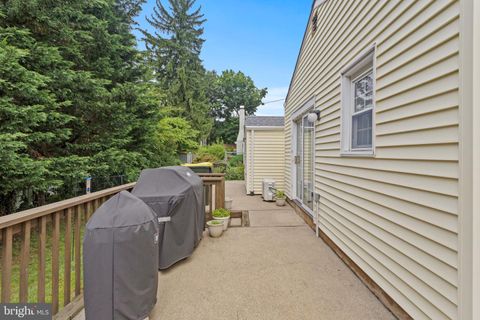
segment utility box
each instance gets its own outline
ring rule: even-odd
[[[158,282],[158,223],[155,215],[148,205],[138,198],[126,191],[122,191],[105,202],[93,215],[87,223],[83,244],[84,274],[84,296],[86,319],[119,320],[142,320],[148,317],[156,302],[156,298]]]
[[[272,179],[266,179],[268,178],[262,180],[262,196],[264,201],[274,201],[275,199],[275,191],[276,181]]]

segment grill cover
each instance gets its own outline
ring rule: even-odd
[[[203,195],[203,183],[200,177],[189,168],[176,166],[143,170],[137,183],[132,193],[141,199],[152,208],[158,218],[170,218],[169,222],[160,223],[159,228],[159,269],[165,269],[177,262],[191,255],[195,247],[201,239],[204,228],[205,210]]]
[[[83,245],[84,269],[84,295],[86,319],[116,319],[142,320],[148,316],[156,302],[158,279],[158,226],[155,215],[152,211],[144,202],[128,192],[123,191],[105,202],[94,214],[87,223]]]

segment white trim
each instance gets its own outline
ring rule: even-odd
[[[301,107],[294,112],[292,113],[291,118],[293,122],[297,120],[306,113],[310,109],[315,108],[315,100],[316,100],[315,96],[303,103]]]
[[[313,177],[312,186],[313,195],[312,204],[312,209],[303,204],[297,193],[297,167],[295,163],[295,157],[297,153],[297,146],[298,136],[297,134],[298,128],[297,122],[301,121],[303,124],[303,119],[309,111],[316,110],[315,103],[316,99],[315,96],[308,100],[297,110],[291,115],[291,130],[292,134],[291,147],[291,153],[292,157],[291,166],[291,197],[299,203],[300,203],[302,208],[310,215],[315,223],[317,223],[316,213],[315,209],[316,187],[315,183],[316,177],[316,152],[315,148],[316,134],[316,123],[313,123],[312,156],[312,173]],[[303,158],[299,161],[303,164]],[[301,156],[303,157],[303,151]]]
[[[297,175],[295,161],[296,150],[297,136],[297,127],[296,123],[307,111],[311,109],[315,109],[315,101],[316,99],[314,95],[313,97],[304,102],[300,108],[292,113],[291,118],[290,116],[292,138],[290,146],[291,146],[291,162],[290,167],[291,171],[291,182],[290,180],[291,188],[291,199],[298,199],[297,194],[297,185],[296,187],[297,179]]]
[[[255,130],[251,130],[250,141],[250,153],[249,157],[250,157],[249,175],[249,189],[248,193],[254,193],[254,151],[255,145],[254,147],[255,135]]]
[[[480,313],[480,246],[479,242],[480,232],[480,204],[479,200],[480,186],[480,145],[480,133],[479,129],[480,121],[479,107],[480,99],[480,61],[479,57],[480,51],[480,34],[479,30],[480,6],[478,0],[466,0],[460,2],[460,101],[459,109],[460,121],[459,165],[460,169],[459,184],[459,224],[458,277],[459,281],[458,292],[458,319],[480,319]]]
[[[246,126],[245,128],[248,130],[284,130],[284,126]]]
[[[169,222],[171,221],[171,217],[158,217],[158,223],[164,223]]]
[[[326,2],[328,0],[316,0],[314,4],[314,9]]]
[[[340,156],[356,156],[371,157],[375,156],[375,114],[376,104],[375,100],[376,92],[376,59],[375,57],[376,47],[375,43],[360,54],[340,72],[341,90],[341,114],[340,135],[341,147]],[[373,83],[372,116],[372,148],[356,149],[352,149],[352,109],[353,105],[352,98],[352,82],[369,72],[372,72]]]

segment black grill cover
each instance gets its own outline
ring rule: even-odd
[[[143,170],[137,183],[132,193],[149,205],[160,219],[170,217],[170,222],[160,222],[159,235],[159,269],[165,269],[177,262],[191,255],[194,249],[202,237],[204,228],[205,210],[203,195],[203,183],[200,177],[187,167],[175,166]]]
[[[122,191],[105,202],[93,215],[88,222],[86,227],[83,245],[84,269],[84,295],[86,319],[119,320],[127,319],[132,320],[142,320],[148,316],[156,302],[156,297],[158,281],[158,224],[154,213],[143,201],[126,191]]]

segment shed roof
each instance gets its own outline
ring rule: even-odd
[[[245,122],[245,126],[248,127],[283,127],[284,125],[284,117],[282,116],[247,116]]]

